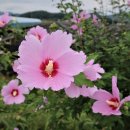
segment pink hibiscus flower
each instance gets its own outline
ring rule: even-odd
[[[66,88],[65,91],[66,95],[71,98],[78,98],[80,95],[80,87],[77,86],[73,83],[71,83],[70,87]]]
[[[42,41],[47,34],[48,34],[46,29],[43,28],[39,26],[37,26],[32,28],[27,32],[27,36],[31,35],[35,36],[38,40]]]
[[[19,104],[23,102],[24,102],[25,99],[24,94],[28,94],[29,92],[29,90],[21,85],[19,87],[18,84],[18,80],[12,80],[5,86],[4,86],[1,92],[1,93],[3,97],[4,103],[7,104]]]
[[[78,29],[78,26],[75,24],[74,23],[71,27],[71,29],[76,30]]]
[[[79,19],[78,14],[73,14],[73,16],[71,20],[72,22],[76,23],[76,24],[81,22],[80,17]]]
[[[4,27],[6,25],[10,22],[11,18],[7,12],[5,13],[4,14],[0,16],[0,28]]]
[[[72,29],[77,31],[78,35],[82,35],[83,33],[83,29],[80,27],[79,27],[75,24],[71,26],[71,30]]]
[[[79,13],[79,17],[78,14],[73,14],[73,17],[71,21],[75,23],[79,23],[83,20],[89,19],[91,16],[92,15],[88,14],[85,10]]]
[[[85,11],[80,12],[79,16],[80,14],[80,20],[85,20],[90,18],[92,16],[84,10]]]
[[[88,97],[93,99],[93,96],[96,91],[98,91],[97,87],[96,86],[92,87],[86,87],[84,84],[80,90],[81,95],[85,97]]]
[[[19,48],[19,60],[20,64],[18,68],[21,71],[18,71],[18,77],[22,82],[28,86],[35,86],[35,88],[45,89],[46,90],[50,88],[53,90],[57,91],[61,89],[69,87],[72,81],[73,83],[74,79],[73,75],[74,76],[78,74],[83,71],[84,63],[86,59],[86,57],[84,53],[83,52],[79,52],[73,51],[70,47],[73,42],[72,35],[61,31],[59,30],[57,31],[47,35],[44,39],[41,44],[39,44],[39,40],[31,36],[29,36],[26,40],[22,42]]]
[[[86,65],[84,71],[84,73],[87,78],[88,79],[92,81],[96,81],[96,80],[101,78],[101,75],[98,73],[102,73],[101,74],[105,72],[103,68],[100,68],[102,67],[98,64],[94,64],[94,60],[90,60]]]
[[[95,93],[93,96],[97,101],[93,104],[92,109],[94,113],[101,113],[103,115],[108,115],[106,116],[113,115],[121,115],[120,109],[123,104],[128,101],[130,101],[130,96],[126,97],[125,98],[121,100],[120,98],[120,94],[117,86],[117,77],[113,76],[112,79],[112,94],[106,91],[101,89],[96,92]]]

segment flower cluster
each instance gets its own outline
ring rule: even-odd
[[[19,47],[18,55],[19,57],[15,62],[14,60],[13,69],[18,75],[17,78],[21,80],[24,87],[28,88],[30,90],[34,88],[48,90],[49,88],[55,91],[58,91],[62,89],[68,88],[74,80],[74,76],[78,75],[79,73],[84,71],[84,64],[86,60],[86,56],[82,51],[78,52],[74,51],[70,47],[74,41],[71,34],[67,34],[67,33],[60,30],[53,32],[50,35],[47,31],[47,30],[39,26],[38,26],[31,29],[27,32],[27,34]],[[13,98],[12,100],[13,100],[10,104],[15,102]],[[4,98],[5,98],[5,94],[2,94]],[[13,87],[16,86],[15,84]],[[17,96],[18,94],[14,95]],[[4,102],[6,103],[5,99]],[[9,87],[10,89],[10,84]],[[4,90],[5,86],[3,89]],[[20,88],[22,87],[17,87]],[[20,91],[22,90],[17,90]]]
[[[71,21],[74,23],[71,27],[72,29],[77,31],[79,35],[82,35],[83,32],[82,27],[79,26],[81,22],[85,20],[90,18],[92,16],[89,14],[85,12],[87,11],[82,11],[82,13],[81,11],[79,15],[77,14],[73,14],[73,17]]]
[[[120,109],[125,102],[130,101],[130,96],[127,97],[120,101],[119,92],[117,85],[117,78],[115,77],[112,78],[112,94],[111,94],[104,90],[100,89],[99,90],[96,86],[92,87],[88,87],[82,84],[82,87],[76,86],[75,81],[75,77],[81,73],[83,73],[86,78],[86,80],[95,81],[101,78],[101,74],[105,72],[103,68],[99,64],[95,64],[93,59],[86,63],[86,56],[83,51],[78,52],[72,49],[71,46],[74,41],[71,34],[67,34],[67,33],[60,30],[50,33],[47,32],[47,30],[39,26],[30,29],[24,39],[21,43],[19,47],[18,53],[19,59],[15,60],[13,66],[13,70],[18,74],[17,78],[22,82],[22,85],[18,85],[18,80],[13,80],[9,82],[6,86],[4,86],[1,92],[3,97],[3,101],[7,104],[18,104],[23,103],[25,99],[24,95],[29,94],[29,90],[31,90],[34,88],[44,90],[52,89],[50,90],[57,91],[64,90],[67,96],[71,98],[78,98],[79,96],[88,97],[97,101],[92,106],[93,113],[100,113],[103,115],[121,115]],[[84,19],[89,18],[89,15],[84,15],[84,11],[80,14],[81,18],[76,21],[80,21]],[[47,98],[44,98],[45,102],[48,103]]]
[[[76,30],[79,35],[82,35],[83,34],[83,30],[80,24],[83,22],[81,21],[84,21],[90,18],[91,18],[91,15],[84,10],[78,14],[73,14],[73,18],[70,20],[73,22],[73,26],[72,24],[71,29]],[[93,24],[97,26],[98,24],[98,17],[97,16],[93,14],[92,17],[92,20]]]

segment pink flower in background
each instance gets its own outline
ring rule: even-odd
[[[81,27],[79,27],[75,24],[71,26],[71,30],[72,29],[77,31],[78,35],[82,35],[83,33],[83,31]]]
[[[18,104],[23,103],[25,99],[24,94],[28,94],[29,92],[29,90],[21,85],[19,87],[18,84],[18,80],[12,80],[5,86],[4,86],[1,92],[1,93],[3,97],[4,103],[7,104]]]
[[[94,60],[90,60],[86,65],[84,71],[84,73],[87,78],[88,79],[92,81],[96,81],[96,80],[101,78],[100,72],[101,74],[105,72],[103,68],[100,68],[102,67],[98,64],[94,64]]]
[[[80,23],[80,19],[78,15],[79,14],[73,14],[73,16],[71,20],[73,22],[77,24]]]
[[[86,87],[85,85],[83,86],[82,87],[80,90],[81,95],[85,97],[93,98],[94,93],[99,90],[97,88],[96,86],[92,87]]]
[[[66,95],[71,98],[78,98],[80,95],[80,87],[77,86],[73,83],[71,83],[70,87],[66,88],[65,91]]]
[[[127,1],[128,5],[129,7],[130,5],[130,0]]]
[[[71,26],[71,29],[76,30],[78,29],[78,26],[75,24]]]
[[[97,27],[98,23],[98,17],[95,15],[92,16],[93,19],[92,20],[95,26],[96,25]]]
[[[120,99],[120,95],[117,85],[117,77],[113,76],[112,79],[112,94],[106,91],[101,89],[96,92],[95,93],[93,96],[95,100],[98,100],[93,104],[92,109],[94,113],[101,113],[103,115],[108,115],[106,116],[113,115],[121,115],[120,109],[123,104],[128,101],[130,101],[130,96],[126,97],[122,100]]]
[[[85,11],[80,12],[78,16],[78,14],[73,14],[73,17],[71,21],[77,24],[81,22],[83,20],[84,20],[88,19],[92,16],[84,10]]]
[[[92,16],[89,14],[84,10],[85,11],[80,12],[79,16],[78,14],[73,14],[73,18],[70,20],[74,23],[71,27],[71,29],[76,30],[78,34],[78,35],[82,35],[83,34],[83,30],[82,27],[79,26],[79,25],[82,21],[90,18]]]
[[[48,33],[47,34],[47,30],[39,26],[37,26],[32,28],[27,32],[27,36],[31,35],[35,36],[38,40],[42,41]]]
[[[53,90],[57,91],[64,88],[68,88],[70,85],[74,80],[74,76],[78,74],[83,71],[86,58],[85,54],[83,52],[79,52],[73,51],[70,47],[73,42],[72,35],[67,33],[60,30],[57,31],[47,35],[39,45],[39,40],[31,36],[28,37],[28,39],[22,42],[19,48],[19,60],[20,64],[18,68],[21,71],[18,71],[18,78],[27,86],[33,86],[36,88],[44,89],[46,90],[50,88]]]
[[[7,12],[5,13],[4,14],[0,16],[0,28],[4,27],[5,26],[10,22],[11,18]]]
[[[80,14],[80,21],[83,20],[84,20],[88,19],[92,16],[84,10],[85,11],[80,12],[79,16]]]

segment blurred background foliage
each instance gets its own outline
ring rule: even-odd
[[[42,23],[41,27],[42,26],[49,29],[49,32],[59,29],[72,33],[75,40],[75,42],[72,47],[74,49],[78,51],[82,50],[85,52],[89,59],[95,59],[96,62],[100,63],[106,72],[103,76],[102,79],[92,83],[84,81],[83,77],[79,77],[78,84],[88,84],[90,87],[93,83],[98,87],[111,91],[111,79],[112,75],[118,75],[118,86],[123,97],[130,94],[130,86],[129,88],[130,80],[130,19],[130,15],[129,10],[124,11],[123,7],[127,8],[125,4],[120,5],[119,0],[113,0],[112,5],[113,9],[118,8],[120,13],[112,13],[111,17],[105,16],[103,12],[97,12],[95,8],[94,12],[90,15],[94,14],[98,16],[98,26],[95,26],[92,21],[92,18],[83,21],[80,25],[83,29],[83,33],[80,37],[76,31],[74,31],[70,28],[72,24],[71,19],[74,12],[78,13],[82,10],[81,6],[82,2],[78,0],[74,0],[70,3],[65,2],[64,0],[60,0],[57,6],[61,11],[62,13],[55,18],[51,15],[47,20]],[[107,117],[92,113],[91,108],[93,101],[86,98],[81,97],[77,99],[71,99],[67,97],[63,91],[58,92],[34,90],[30,92],[30,94],[26,96],[26,103],[19,105],[5,105],[2,100],[2,97],[0,97],[0,130],[12,130],[16,127],[22,130],[130,130],[130,114],[129,110],[130,108],[130,104],[128,103],[124,106],[123,115],[121,116],[111,116]],[[23,40],[28,28],[24,28],[8,26],[1,29],[0,32],[0,89],[11,79],[15,78],[16,74],[13,72],[12,67],[13,62],[17,57],[18,46],[19,46],[21,41]],[[102,1],[98,0],[101,4],[102,8]],[[40,13],[38,17],[42,15]]]

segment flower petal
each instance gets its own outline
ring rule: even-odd
[[[129,96],[125,97],[125,98],[121,100],[120,105],[120,107],[126,102],[130,101],[130,96]]]
[[[58,57],[57,61],[59,64],[59,71],[68,75],[76,75],[83,71],[84,67],[84,63],[86,59],[86,57],[84,53],[82,52],[79,53],[74,51],[70,51],[68,52],[59,58]]]
[[[14,98],[14,102],[17,104],[23,103],[25,99],[26,98],[22,95],[20,95]]]
[[[50,87],[45,84],[48,82],[48,79],[42,75],[41,71],[37,69],[36,71],[36,69],[29,66],[27,66],[21,65],[19,68],[20,71],[19,72],[18,77],[23,83],[26,87],[29,86],[33,86],[33,87],[47,90],[47,89]]]
[[[110,99],[113,98],[113,95],[110,93],[104,90],[100,89],[101,90],[96,91],[93,96],[94,99],[101,101],[105,101]]]
[[[20,46],[19,47],[19,54],[18,54],[20,58],[19,59],[20,64],[28,65],[33,66],[31,65],[38,67],[39,67],[39,66],[43,60],[43,56],[42,52],[43,54],[42,48],[42,44],[40,44],[40,41],[33,36],[31,35],[29,36],[28,36],[26,40],[22,42]]]
[[[112,76],[112,92],[114,97],[115,95],[116,99],[117,97],[120,102],[120,95],[119,90],[117,86],[117,77],[116,76]]]
[[[71,98],[76,98],[80,96],[80,88],[74,84],[72,83],[69,88],[66,88],[65,91],[66,95]]]
[[[14,97],[13,97],[9,95],[7,97],[6,95],[3,99],[6,105],[7,103],[9,105],[14,103]]]
[[[44,38],[42,42],[43,42],[43,49],[44,57],[48,58],[47,57],[54,59],[52,60],[55,60],[67,52],[68,52],[68,49],[69,51],[71,45],[73,42],[72,36],[71,34],[67,34],[67,33],[60,30],[57,31],[52,33]]]
[[[93,67],[90,66],[89,68],[89,66],[85,68],[84,73],[87,79],[91,80],[92,81],[98,80],[97,79],[96,72],[93,68]]]
[[[58,73],[54,78],[51,82],[50,80],[50,86],[52,90],[56,91],[60,90],[64,88],[68,88],[70,85],[72,81],[73,83],[74,79],[74,78],[70,76],[60,73]]]
[[[108,116],[113,115],[120,115],[122,114],[118,111],[110,109],[112,108],[110,107],[109,106],[106,102],[101,101],[97,101],[93,104],[92,109],[94,113],[97,113],[102,113],[100,114]]]

